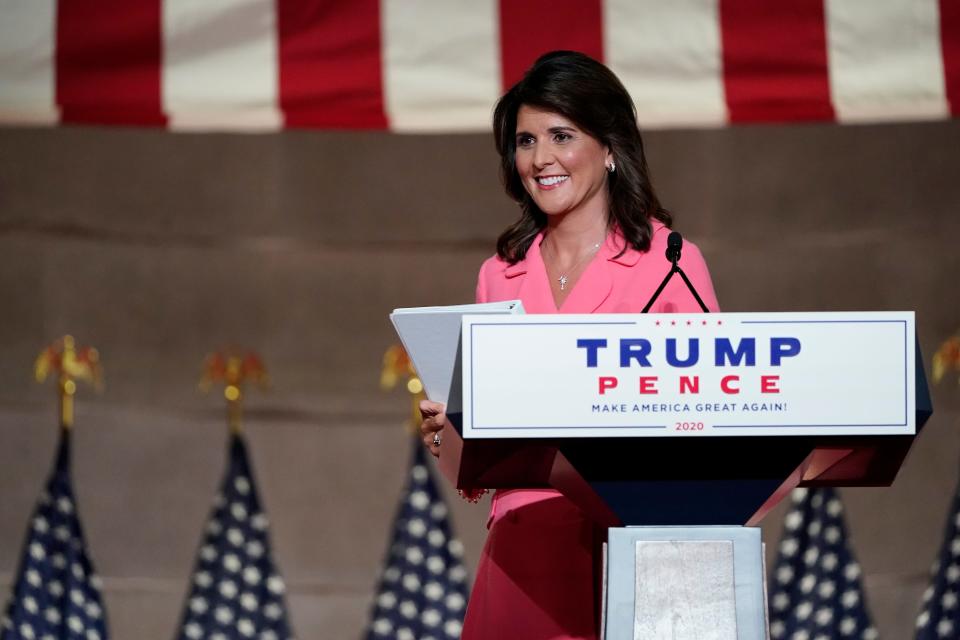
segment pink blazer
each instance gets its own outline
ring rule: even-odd
[[[639,313],[659,285],[671,266],[665,257],[667,237],[671,231],[659,222],[653,222],[653,234],[650,251],[643,253],[630,248],[617,258],[625,242],[617,232],[611,233],[587,267],[559,310],[555,305],[540,249],[542,234],[537,235],[523,260],[511,266],[495,255],[484,262],[479,273],[476,296],[477,302],[485,302],[520,299],[527,313]],[[693,243],[684,240],[680,265],[710,310],[717,311],[718,305],[710,276],[701,253]],[[700,312],[699,307],[678,275],[673,277],[650,311],[661,313]]]
[[[495,492],[488,524],[490,530],[477,570],[477,577],[467,610],[462,637],[471,640],[506,637],[520,637],[541,640],[596,639],[594,613],[597,530],[572,503],[551,489],[521,489]],[[622,236],[611,232],[559,310],[555,307],[540,250],[541,235],[536,237],[523,260],[511,266],[494,256],[481,266],[477,289],[477,302],[520,299],[527,313],[608,313],[639,312],[667,274],[670,264],[664,257],[669,230],[656,222],[650,251],[642,253],[629,249],[617,257],[624,244]],[[685,242],[680,263],[710,310],[718,308],[709,274],[698,248]],[[652,308],[656,312],[696,312],[700,309],[680,278],[675,276]]]
[[[612,231],[582,274],[559,310],[554,303],[546,270],[540,251],[541,233],[532,242],[524,260],[512,265],[495,256],[485,260],[480,270],[476,294],[477,303],[518,299],[522,301],[526,313],[639,313],[660,284],[671,265],[665,257],[667,240],[670,230],[661,223],[654,221],[650,251],[642,252],[629,248],[617,257],[625,243],[621,234]],[[719,310],[711,279],[702,255],[696,246],[685,239],[679,263],[711,312]],[[675,275],[650,310],[655,313],[692,313],[702,311],[679,275]],[[488,525],[504,513],[536,501],[558,496],[553,490],[512,490],[498,492],[494,495]]]

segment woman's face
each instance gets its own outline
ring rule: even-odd
[[[516,135],[516,168],[526,190],[540,209],[550,216],[585,211],[594,211],[603,216],[607,214],[606,166],[613,161],[610,150],[562,115],[523,104],[518,111]]]

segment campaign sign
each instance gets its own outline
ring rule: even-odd
[[[915,333],[913,312],[853,312],[849,313],[765,313],[464,316],[462,328],[463,432],[464,438],[765,436],[774,435],[902,435],[915,433]]]

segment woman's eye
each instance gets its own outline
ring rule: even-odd
[[[517,140],[517,147],[528,147],[534,144],[534,140],[532,136],[520,136]]]
[[[563,132],[557,132],[554,136],[554,142],[561,143],[569,141],[573,137],[569,133]]]

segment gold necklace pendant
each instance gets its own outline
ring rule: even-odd
[[[560,289],[561,291],[565,290],[565,286],[568,280],[566,276],[567,275],[562,275],[557,279],[560,285]]]

